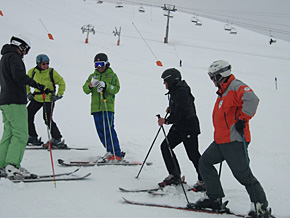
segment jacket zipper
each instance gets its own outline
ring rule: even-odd
[[[226,117],[226,113],[224,113],[224,117],[227,128],[229,131],[229,128]]]

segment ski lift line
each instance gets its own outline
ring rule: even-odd
[[[159,61],[154,53],[146,41],[143,37],[139,30],[138,29],[135,25],[133,21],[132,24],[136,30],[139,34],[140,36],[143,40],[151,52],[154,57],[155,57],[157,65],[159,66],[163,66],[162,65],[161,61]]]
[[[46,27],[42,21],[43,20],[39,19],[41,23],[47,32],[48,33],[49,33],[48,29]]]
[[[203,17],[215,20],[224,22],[227,20],[229,20],[229,15],[211,13],[207,11],[208,12],[202,13],[204,12],[199,12],[199,14]],[[235,22],[235,23],[239,23],[240,25],[247,26],[258,29],[262,30],[269,29],[269,28],[259,25],[254,25],[242,22],[236,21]],[[254,22],[261,23],[271,24],[276,26],[280,26],[289,27],[290,29],[290,26],[288,25],[279,24],[266,22],[259,21],[245,18],[241,19],[244,20],[246,20]],[[290,32],[277,29],[275,29],[275,32],[277,32],[288,35]],[[186,13],[193,13],[187,9],[185,10],[179,9],[179,11]],[[238,20],[242,20],[240,19],[242,18],[230,16],[231,20],[237,19]],[[211,16],[207,14],[212,14],[217,16]],[[222,17],[227,17],[225,18],[220,18]]]
[[[256,29],[267,31],[269,30],[269,27],[267,27],[256,25],[246,23],[237,21],[234,22],[234,23],[239,26],[243,27],[247,27],[251,28]],[[219,21],[224,22],[229,19],[224,19],[212,16],[204,15],[201,16],[203,17]],[[271,28],[273,32],[279,33],[287,35],[290,35],[290,31],[288,31],[280,30],[275,28]]]
[[[173,42],[173,46],[178,59],[180,60],[180,58],[177,51],[174,43]]]

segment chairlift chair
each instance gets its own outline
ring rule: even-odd
[[[271,31],[270,29],[270,38],[269,42],[270,46],[272,43],[276,43],[276,39],[272,36]]]
[[[233,27],[231,27],[230,34],[237,34],[237,30]]]
[[[226,23],[224,27],[224,30],[229,31],[231,31],[232,27],[231,24],[227,23]]]
[[[202,24],[201,20],[197,19],[197,22],[194,24],[197,26],[202,26]]]
[[[274,43],[276,43],[276,39],[275,38],[271,36],[269,42],[270,45]]]
[[[191,20],[191,22],[197,23],[198,20],[196,16],[193,16]]]
[[[100,0],[96,2],[98,3],[96,4],[102,4],[104,2]]]
[[[116,4],[116,8],[123,8],[122,2],[117,2]]]
[[[140,6],[139,8],[139,12],[144,13],[145,11],[144,7]]]

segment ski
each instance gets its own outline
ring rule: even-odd
[[[57,176],[54,178],[50,176],[48,177],[38,177],[34,179],[11,179],[12,182],[17,183],[23,182],[26,183],[42,182],[59,181],[70,181],[79,180],[83,180],[90,176],[92,174],[90,173],[80,176],[72,174],[66,175]]]
[[[46,148],[42,147],[42,143],[41,145],[28,145],[26,146],[26,150],[48,150],[48,148]],[[68,147],[64,148],[52,148],[52,150],[88,150],[88,148],[82,147]]]
[[[74,166],[81,167],[79,166],[85,167],[94,166],[96,165],[98,160],[102,158],[100,157],[95,161],[66,161],[62,159],[58,159],[58,163],[63,166]]]
[[[115,162],[106,162],[102,163],[102,162],[95,164],[98,166],[105,166],[112,165],[127,166],[133,166],[142,165],[143,163],[144,162],[132,161],[127,161],[123,160],[125,161]],[[154,163],[150,162],[146,162],[146,165],[151,165]]]
[[[157,191],[161,188],[160,187],[145,189],[127,189],[120,187],[119,186],[119,190],[123,192],[148,192],[153,191],[151,192],[155,191]]]
[[[79,172],[79,168],[76,169],[76,170],[65,173],[63,173],[55,174],[55,177],[69,175],[71,175],[77,172],[78,170]],[[38,178],[46,178],[53,177],[53,175],[51,174],[47,175],[40,175],[36,177]]]
[[[132,205],[136,205],[154,207],[164,208],[182,210],[195,212],[199,212],[213,214],[225,214],[232,215],[238,217],[245,217],[245,215],[237,214],[232,212],[227,208],[226,207],[226,203],[227,205],[228,201],[224,203],[225,210],[221,211],[216,211],[209,209],[197,209],[185,207],[172,206],[163,204],[148,203],[133,201],[127,199],[123,197],[123,200],[127,203]]]

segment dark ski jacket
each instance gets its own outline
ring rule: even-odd
[[[196,114],[196,110],[194,102],[195,98],[194,97],[191,93],[191,89],[190,88],[184,80],[179,82],[174,86],[169,88],[169,92],[167,93],[169,96],[169,111],[170,115],[169,116],[166,120],[169,124],[173,124],[172,128],[175,128],[175,130],[182,131],[192,131],[196,133],[196,134],[200,134],[200,129],[199,122],[198,118]]]
[[[32,86],[33,87],[37,87],[37,83],[32,79],[26,75],[26,71],[24,63],[23,63],[21,54],[19,54],[16,46],[6,44],[2,48],[1,53],[2,57],[0,63],[0,105],[17,104],[26,104],[27,100],[26,85]]]

